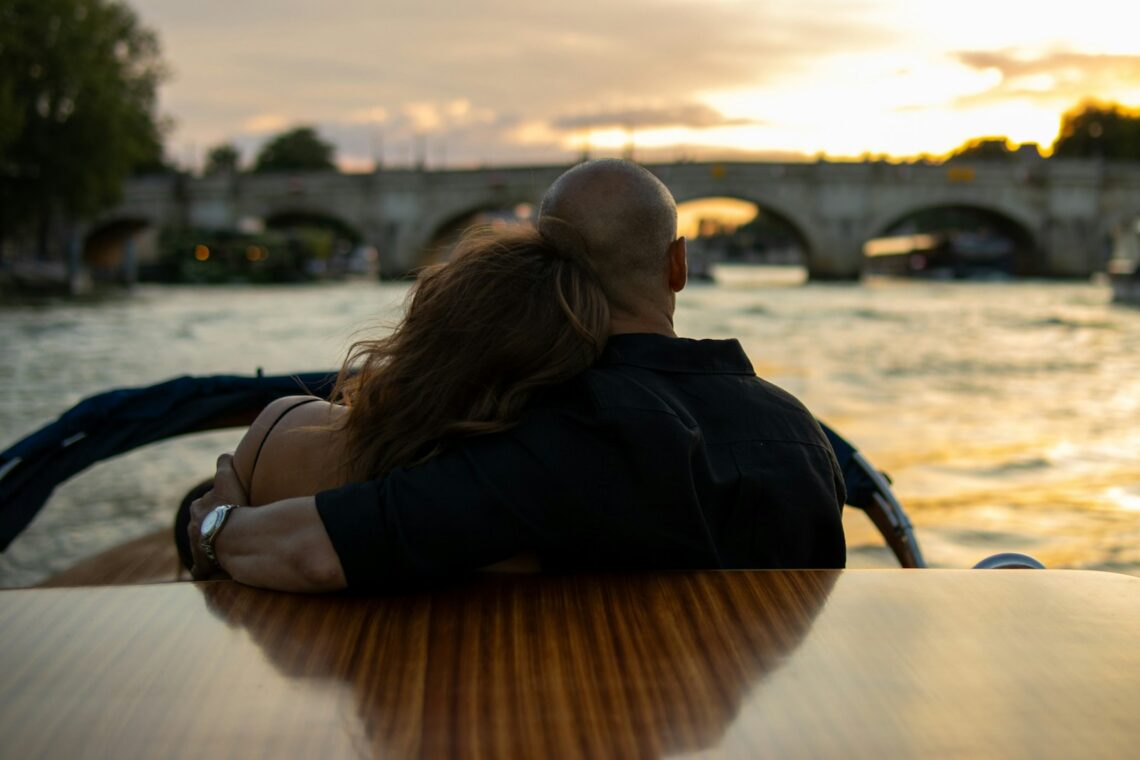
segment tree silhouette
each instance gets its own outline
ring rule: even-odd
[[[228,142],[214,147],[208,151],[205,170],[205,174],[214,174],[230,172],[236,172],[239,168],[240,154],[237,148]]]
[[[1003,136],[988,136],[984,137],[973,138],[964,143],[949,154],[948,160],[958,160],[1002,161],[1009,160],[1015,155],[1015,149],[1011,144],[1008,138]]]
[[[276,136],[265,145],[258,154],[254,168],[254,172],[295,171],[319,171],[336,169],[333,162],[334,150],[332,145],[322,140],[313,127],[301,126]]]
[[[74,220],[92,215],[118,200],[124,179],[137,167],[162,167],[161,121],[157,116],[157,86],[165,76],[157,36],[140,24],[134,12],[116,0],[0,0],[0,239],[36,234],[40,256],[47,254],[51,226],[62,217]]]
[[[1140,110],[1128,108],[1116,103],[1103,104],[1092,101],[1086,101],[1063,115],[1060,132],[1053,145],[1053,155],[1059,157],[1086,158],[1101,158],[1109,160],[1140,160]]]

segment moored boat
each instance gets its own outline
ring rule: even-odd
[[[1136,246],[1136,239],[1118,238],[1114,255],[1107,263],[1107,274],[1113,293],[1113,302],[1132,305],[1140,305],[1140,251]]]
[[[1110,273],[1109,278],[1113,294],[1113,301],[1116,303],[1140,306],[1140,269],[1129,273]]]

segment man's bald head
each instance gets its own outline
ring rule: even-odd
[[[676,238],[677,217],[675,201],[666,186],[646,169],[630,161],[606,159],[583,163],[562,174],[548,190],[541,204],[538,224],[540,232],[555,244],[586,256],[598,272],[611,305],[620,310],[637,310],[644,302],[658,300],[670,294],[667,282],[669,247]]]

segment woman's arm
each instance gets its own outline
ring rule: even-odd
[[[332,427],[347,410],[319,399],[294,395],[270,403],[249,428],[233,454],[220,456],[212,490],[192,504],[189,534],[194,563],[193,574],[196,579],[210,578],[219,568],[241,583],[267,588],[306,592],[336,590],[345,586],[343,570],[316,510],[313,494],[344,484],[342,433]],[[215,545],[218,563],[211,563],[203,553],[198,538],[202,521],[211,509],[224,503],[258,508],[232,510]]]
[[[237,447],[233,460],[234,473],[254,506],[300,496],[307,496],[345,484],[347,479],[344,458],[343,434],[338,429],[329,429],[348,411],[343,407],[306,396],[292,396],[279,399],[268,405],[253,423]]]
[[[219,456],[213,489],[191,504],[189,530],[191,551],[194,559],[193,576],[199,580],[216,577],[219,570],[229,574],[235,581],[258,587],[297,592],[331,591],[345,588],[346,580],[342,566],[318,512],[312,496],[288,499],[258,508],[240,508],[231,511],[214,545],[217,561],[208,560],[198,540],[202,521],[213,508],[223,504],[243,504],[247,500],[234,471],[232,455],[224,454]]]

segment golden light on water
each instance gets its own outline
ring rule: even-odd
[[[1000,551],[1026,552],[1053,568],[1097,567],[1101,569],[1128,568],[1140,561],[1140,528],[1135,517],[1140,510],[1140,468],[1128,452],[1135,451],[1137,436],[1128,430],[1090,447],[1090,441],[1072,437],[1065,428],[1034,432],[1025,427],[1021,432],[1006,427],[1003,436],[990,441],[978,439],[968,443],[961,437],[926,444],[911,442],[875,451],[874,464],[894,476],[896,494],[910,513],[927,555],[940,558],[935,566],[968,567],[987,555]],[[864,516],[852,509],[845,517],[849,546],[874,545],[875,537]],[[873,566],[884,557],[868,551],[862,558],[857,551],[852,566]],[[1126,402],[1119,413],[1126,416],[1131,408]],[[1102,558],[1096,562],[1088,559],[1096,554]]]
[[[1112,487],[1105,492],[1106,499],[1115,504],[1122,510],[1140,512],[1140,490],[1136,489],[1129,490],[1122,487]]]

